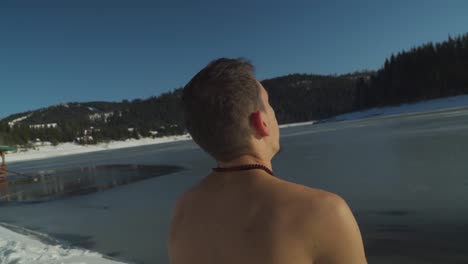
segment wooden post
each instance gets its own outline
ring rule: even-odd
[[[5,151],[1,150],[0,149],[0,154],[2,161],[1,165],[6,166],[5,159]]]
[[[8,184],[7,171],[6,167],[7,168],[5,160],[5,150],[0,150],[0,155],[2,160],[0,164],[0,202],[5,201],[10,201],[10,197],[8,188],[9,182]]]
[[[7,174],[5,158],[5,151],[1,150],[0,149],[0,154],[2,161],[0,165],[0,182],[2,181],[6,181],[7,179]]]
[[[0,166],[0,202],[5,201],[10,201],[10,199],[8,187],[8,181],[7,176],[6,165],[2,164]]]
[[[8,180],[7,179],[7,174],[6,165],[0,165],[0,182]]]

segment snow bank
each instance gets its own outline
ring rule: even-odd
[[[404,104],[397,106],[391,106],[379,108],[374,108],[362,111],[355,112],[339,115],[335,117],[331,118],[325,121],[336,121],[353,120],[366,118],[378,116],[382,116],[403,114],[410,113],[427,112],[439,110],[446,110],[465,107],[468,107],[468,95],[462,95],[460,96],[450,97],[434,99],[415,103],[408,104]]]
[[[29,115],[23,116],[19,118],[13,120],[9,122],[8,123],[10,127],[14,126],[16,123],[24,120],[30,117],[31,115],[30,113]]]
[[[294,123],[288,124],[284,124],[279,126],[279,128],[295,127],[298,126],[311,125],[315,123],[317,121],[309,121],[307,122]]]
[[[13,263],[20,264],[116,264],[123,263],[104,258],[101,254],[79,249],[68,249],[58,245],[51,245],[40,241],[38,238],[48,236],[30,231],[30,235],[19,234],[27,231],[22,228],[23,232],[16,233],[5,227],[20,229],[7,224],[1,224],[0,229],[0,264],[9,264]]]
[[[185,135],[172,136],[156,138],[129,139],[125,141],[112,141],[108,143],[102,143],[94,145],[80,145],[72,143],[62,143],[54,146],[47,144],[37,146],[33,149],[29,149],[25,151],[9,152],[6,158],[8,162],[41,159],[67,155],[85,153],[104,150],[118,149],[123,148],[162,143],[185,140],[190,140],[191,136]]]

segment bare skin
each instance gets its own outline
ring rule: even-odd
[[[361,235],[353,214],[344,200],[335,194],[285,181],[261,170],[230,172],[214,172],[205,177],[202,181],[185,193],[178,201],[174,210],[169,239],[169,255],[171,264],[196,264],[241,263],[245,264],[272,263],[282,264],[286,263],[305,264],[336,263],[361,264],[366,262]],[[250,118],[253,133],[251,154],[242,156],[228,162],[217,161],[220,167],[229,167],[244,164],[259,163],[271,168],[271,159],[279,150],[279,130],[273,110],[268,102],[268,95],[263,87],[259,84],[266,109],[252,114]]]

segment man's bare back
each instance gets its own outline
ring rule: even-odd
[[[280,150],[280,131],[275,112],[269,101],[269,93],[253,75],[253,66],[244,60],[221,58],[210,63],[184,87],[183,99],[188,130],[195,142],[216,160],[218,167],[196,186],[183,195],[177,203],[172,220],[169,242],[169,256],[171,264],[216,264],[223,263],[250,264],[271,263],[275,264],[292,263],[298,264],[323,263],[336,263],[359,264],[366,263],[360,232],[353,215],[343,199],[330,193],[284,181],[271,175],[272,167],[271,160]],[[239,168],[252,169],[239,172]]]
[[[334,194],[285,181],[257,170],[226,173],[212,173],[185,194],[178,202],[174,212],[169,241],[169,256],[172,264],[251,263],[293,263],[297,264],[326,263],[366,263],[360,232],[352,214],[345,202]]]

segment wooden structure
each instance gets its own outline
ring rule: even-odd
[[[0,154],[1,158],[0,169],[0,201],[8,201],[10,200],[8,188],[7,167],[6,165],[5,154],[9,151],[15,150],[15,148],[6,146],[0,146]]]
[[[7,176],[6,165],[0,165],[0,202],[5,201],[9,201],[10,199],[8,187],[8,181]]]
[[[6,181],[7,177],[7,173],[5,155],[7,152],[8,151],[17,150],[13,147],[5,146],[0,146],[0,155],[1,159],[0,168],[0,181]]]
[[[5,154],[8,152],[6,151],[11,151],[16,150],[16,148],[7,146],[0,146],[1,165],[6,165]]]

